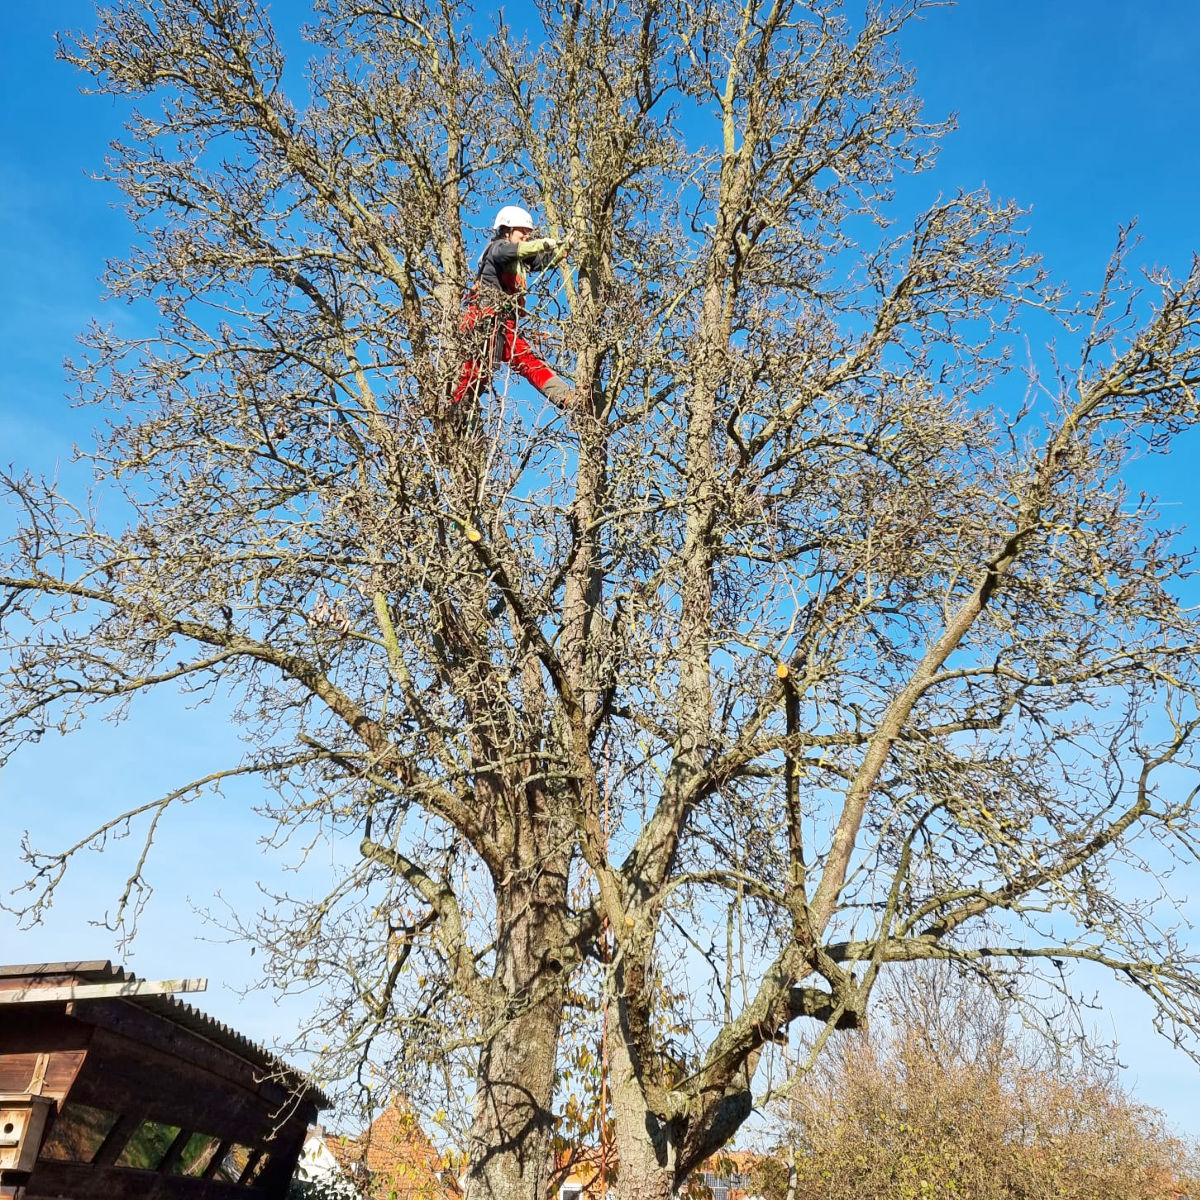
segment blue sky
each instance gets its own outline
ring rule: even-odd
[[[914,186],[934,195],[982,184],[1029,207],[1030,238],[1055,273],[1081,288],[1096,285],[1121,223],[1139,218],[1139,262],[1185,271],[1200,242],[1200,158],[1195,135],[1200,116],[1200,8],[1193,0],[972,0],[933,11],[903,38],[932,118],[957,111],[961,127],[943,149],[937,170]],[[120,109],[110,98],[79,95],[80,79],[53,58],[53,31],[90,26],[93,6],[74,0],[9,5],[0,46],[0,394],[0,463],[69,475],[72,442],[86,442],[96,414],[67,407],[62,363],[87,320],[128,322],[130,310],[100,302],[103,260],[124,252],[129,236],[116,191],[88,179],[119,130]],[[152,875],[159,887],[135,951],[118,956],[110,935],[85,923],[118,890],[126,860],[114,855],[81,864],[43,930],[22,934],[0,913],[0,962],[116,955],[143,975],[209,975],[213,982],[199,1005],[254,1037],[268,1041],[294,1019],[294,1009],[276,1010],[268,996],[240,1000],[235,989],[255,979],[254,965],[243,947],[226,945],[194,915],[219,890],[238,907],[254,904],[254,879],[270,869],[255,840],[262,830],[244,814],[253,796],[246,790],[183,811],[167,824]],[[17,756],[0,777],[0,811],[10,832],[30,827],[43,844],[70,838],[120,799],[148,798],[159,788],[229,762],[237,753],[219,707],[200,712],[156,699],[124,726],[100,725]],[[1148,1033],[1148,1012],[1123,993],[1105,990],[1099,1034],[1119,1038],[1137,1096],[1164,1109],[1178,1127],[1200,1136],[1197,1067]],[[1170,522],[1200,529],[1200,504],[1191,452],[1154,463],[1152,481]],[[0,847],[0,890],[12,885],[18,872],[11,835]],[[1178,881],[1182,901],[1200,890],[1200,871]],[[280,18],[295,12],[297,0],[276,0]]]

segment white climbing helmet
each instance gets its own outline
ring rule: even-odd
[[[493,223],[493,229],[498,231],[501,227],[514,228],[523,228],[532,229],[535,223],[530,213],[521,207],[513,205],[506,205],[499,210]]]

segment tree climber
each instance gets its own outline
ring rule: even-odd
[[[534,221],[528,210],[508,204],[500,209],[493,222],[494,236],[480,257],[477,278],[460,327],[471,348],[450,401],[456,405],[465,398],[477,402],[481,389],[501,362],[508,363],[559,408],[570,409],[576,400],[573,389],[534,350],[518,328],[526,314],[525,297],[527,272],[550,270],[564,258],[570,246],[570,238],[561,243],[552,237],[532,238]]]

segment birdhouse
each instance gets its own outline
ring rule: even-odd
[[[27,1172],[31,1170],[37,1155],[48,1114],[54,1103],[50,1097],[27,1094],[0,1094],[0,1172],[18,1171]]]

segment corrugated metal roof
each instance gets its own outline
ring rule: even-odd
[[[290,1089],[303,1088],[302,1097],[320,1108],[331,1107],[328,1098],[299,1071],[262,1046],[252,1041],[225,1024],[171,995],[119,997],[121,1003],[133,1004],[157,1014],[239,1057],[256,1069]],[[32,964],[0,965],[0,981],[21,978],[27,986],[36,987],[38,979],[45,979],[47,985],[66,977],[86,982],[134,982],[139,977],[108,960],[83,960],[81,961]]]

